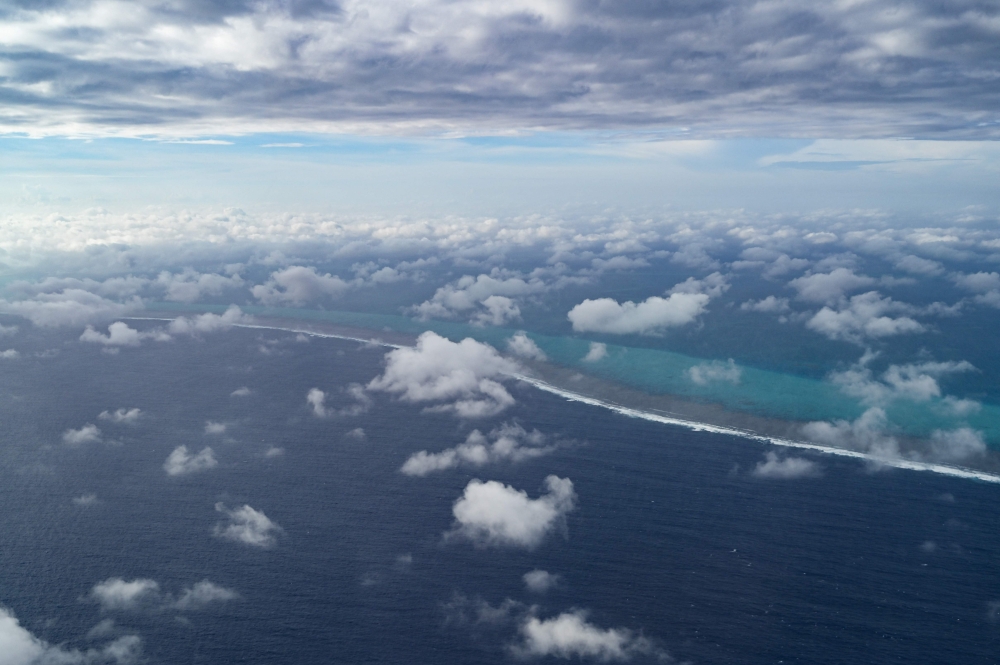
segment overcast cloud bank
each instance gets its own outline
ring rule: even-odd
[[[190,136],[261,131],[437,132],[539,128],[564,129],[672,127],[684,135],[958,136],[988,138],[996,135],[997,92],[984,83],[996,58],[997,7],[983,2],[821,5],[793,2],[763,4],[746,0],[691,6],[568,2],[485,4],[470,1],[410,4],[343,2],[239,2],[190,4],[134,3],[116,12],[105,2],[8,3],[1,14],[8,54],[1,59],[6,96],[0,131],[46,134]]]

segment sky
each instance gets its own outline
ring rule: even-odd
[[[363,214],[496,215],[587,209],[750,209],[767,212],[868,208],[947,213],[978,205],[996,212],[1000,91],[997,68],[1000,19],[994,2],[708,2],[690,3],[549,1],[545,2],[178,2],[0,2],[0,190],[3,213],[74,212],[96,207],[123,212],[150,206]]]

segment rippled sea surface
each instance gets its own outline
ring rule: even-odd
[[[511,383],[517,405],[499,417],[468,423],[378,394],[370,411],[357,417],[315,418],[304,398],[312,387],[327,391],[334,406],[351,400],[341,389],[353,382],[366,383],[381,371],[385,350],[332,339],[297,340],[291,333],[238,329],[214,336],[124,349],[115,356],[55,334],[40,334],[0,375],[0,599],[35,636],[81,650],[126,633],[142,636],[145,656],[153,663],[507,663],[517,627],[457,621],[454,608],[463,602],[537,604],[539,617],[584,608],[595,625],[639,630],[677,660],[708,663],[994,663],[1000,652],[1000,486],[926,473],[870,468],[854,460],[797,452],[819,465],[821,476],[793,480],[759,479],[751,473],[770,448],[757,442],[643,422]],[[471,478],[498,480],[537,496],[549,473],[572,480],[579,499],[565,526],[533,551],[476,547],[442,537],[452,526],[451,507]],[[454,447],[471,431],[516,421],[562,443],[554,453],[519,463],[453,470],[420,478],[404,476],[398,469],[412,452]],[[206,579],[239,592],[239,599],[188,612],[164,607],[108,612],[88,598],[94,584],[113,577],[154,579],[168,595]],[[261,510],[282,529],[274,548],[256,548],[214,537],[218,502]],[[213,448],[219,466],[190,476],[168,477],[162,463],[178,445]],[[528,594],[520,577],[536,567],[560,575],[563,583],[544,595]],[[62,441],[63,431],[98,424],[102,439],[71,447]],[[137,406],[144,414],[133,426],[98,419],[98,413]],[[106,618],[115,621],[110,633],[86,635]],[[206,421],[226,424],[222,434],[206,434]],[[93,494],[88,506],[72,500]],[[230,396],[245,385],[250,395]]]

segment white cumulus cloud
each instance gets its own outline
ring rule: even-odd
[[[550,532],[562,525],[566,514],[575,508],[576,496],[571,480],[551,475],[544,480],[547,492],[536,499],[530,499],[527,493],[496,481],[482,481],[475,479],[469,482],[462,495],[453,506],[455,525],[449,536],[464,537],[479,546],[512,546],[530,549],[537,547]]]
[[[386,371],[368,384],[368,389],[392,393],[409,402],[446,402],[430,408],[432,410],[451,411],[462,418],[476,418],[496,415],[514,404],[515,400],[498,380],[504,375],[516,372],[519,368],[515,362],[500,355],[493,347],[469,338],[456,343],[429,331],[420,335],[414,348],[400,348],[386,354]]]
[[[740,383],[742,373],[742,369],[736,365],[734,359],[729,359],[727,362],[715,361],[699,364],[692,367],[687,370],[688,376],[693,383],[703,386],[713,382],[721,381],[730,383],[735,385]]]
[[[597,342],[591,342],[587,353],[582,360],[586,362],[596,362],[604,358],[608,355],[606,344]]]
[[[681,326],[691,323],[703,312],[711,297],[703,293],[673,293],[666,298],[652,296],[639,303],[628,301],[620,304],[612,298],[586,299],[571,309],[567,316],[571,322],[574,331],[616,334],[631,334],[652,335],[660,333],[668,328]]]
[[[90,592],[90,598],[99,604],[104,611],[119,610],[134,610],[144,605],[148,605],[159,601],[160,591],[159,583],[151,579],[136,579],[129,581],[119,578],[110,578],[95,585]]]
[[[320,275],[314,267],[298,266],[291,266],[283,270],[274,272],[265,284],[255,286],[251,289],[253,296],[266,305],[281,305],[286,304],[301,305],[324,298],[340,296],[349,289],[349,284],[339,277],[330,274]]]
[[[174,608],[182,611],[191,610],[197,610],[216,603],[234,600],[239,598],[239,593],[218,585],[206,579],[199,582],[188,588],[184,589],[179,598],[173,604]]]
[[[97,321],[121,317],[142,308],[142,302],[137,296],[122,303],[110,300],[85,290],[73,288],[56,293],[41,293],[30,299],[10,302],[5,300],[0,300],[0,313],[12,314],[24,317],[38,327],[82,326]]]
[[[412,308],[413,313],[423,320],[431,318],[451,318],[479,309],[473,316],[472,320],[483,324],[502,325],[508,321],[520,318],[520,312],[515,299],[545,292],[549,288],[541,279],[535,278],[527,280],[519,276],[507,276],[498,271],[491,275],[481,274],[476,277],[465,275],[454,283],[439,288],[431,299]]]
[[[472,324],[480,326],[490,325],[499,326],[521,319],[520,309],[514,300],[505,296],[493,295],[488,297],[481,302],[482,310],[476,313],[472,320]]]
[[[744,311],[750,311],[766,313],[784,313],[790,311],[789,300],[786,298],[779,298],[773,295],[771,295],[758,301],[748,301],[744,302],[740,305],[740,309]]]
[[[184,272],[173,274],[164,270],[157,278],[156,284],[165,290],[165,298],[169,301],[193,303],[205,296],[220,296],[224,290],[243,286],[244,280],[237,274],[227,277],[219,274],[209,273],[203,274],[187,268]]]
[[[327,409],[325,405],[326,393],[318,388],[311,388],[306,395],[306,401],[311,407],[315,416],[322,418],[327,416]]]
[[[74,446],[92,442],[96,442],[101,440],[101,430],[95,425],[89,423],[77,429],[68,429],[63,432],[62,438],[63,442],[69,445]]]
[[[545,445],[546,437],[536,429],[529,433],[519,425],[507,423],[490,432],[488,436],[484,435],[478,430],[473,430],[463,444],[435,453],[430,453],[424,450],[410,456],[400,469],[402,473],[412,476],[424,476],[434,472],[462,466],[480,467],[492,463],[503,461],[517,462],[547,454],[556,448],[552,445]]]
[[[161,331],[141,332],[130,327],[124,322],[118,321],[109,325],[107,334],[101,333],[89,324],[79,338],[81,342],[97,343],[107,346],[139,346],[144,339],[152,339],[158,341],[170,341],[170,336]]]
[[[936,430],[932,433],[931,442],[931,456],[936,460],[946,462],[956,462],[965,461],[971,458],[983,456],[988,450],[982,433],[967,427],[963,427],[952,430]]]
[[[975,367],[967,361],[931,361],[901,365],[890,365],[877,379],[868,364],[876,354],[866,353],[856,364],[844,371],[831,373],[829,379],[845,393],[858,398],[864,403],[870,405],[884,405],[896,399],[907,399],[919,402],[925,402],[941,396],[941,389],[937,379],[945,375],[975,371]],[[953,399],[948,404],[950,409],[966,409],[970,406]]]
[[[225,523],[220,523],[216,525],[213,532],[215,536],[251,546],[263,548],[273,547],[277,541],[277,535],[281,533],[281,527],[271,520],[261,511],[256,510],[247,504],[235,509],[229,509],[221,502],[215,505],[216,511],[224,514],[229,520]]]
[[[4,665],[129,665],[142,661],[142,640],[136,635],[126,635],[118,638],[100,648],[84,650],[68,649],[59,645],[52,645],[38,638],[22,626],[14,614],[6,608],[0,607],[0,652]]]
[[[520,627],[521,642],[512,647],[513,652],[522,658],[551,656],[563,659],[593,659],[604,662],[627,661],[638,655],[653,655],[665,660],[666,656],[650,640],[628,629],[622,628],[603,629],[589,622],[585,611],[575,610],[547,619],[540,619],[534,616],[527,618]]]
[[[559,575],[550,573],[544,570],[536,569],[523,574],[522,578],[528,591],[535,593],[544,593],[558,585],[560,579]]]
[[[522,358],[541,361],[548,360],[545,354],[538,346],[524,331],[520,331],[507,340],[507,349],[513,354]]]
[[[167,328],[170,333],[196,335],[200,333],[209,333],[227,330],[236,325],[252,323],[252,318],[244,314],[238,306],[232,305],[221,315],[207,313],[192,317],[180,317],[172,321]]]
[[[848,301],[842,301],[836,309],[826,305],[805,323],[807,327],[834,340],[842,340],[859,343],[865,338],[879,338],[904,334],[920,333],[925,331],[926,327],[909,316],[890,316],[896,313],[908,314],[913,312],[913,308],[905,304],[881,297],[878,292],[873,291],[854,296]]]
[[[107,410],[101,412],[97,417],[102,420],[107,420],[117,424],[133,424],[139,420],[142,415],[141,409],[137,408],[119,408],[112,412]]]
[[[815,442],[836,447],[850,448],[867,452],[877,457],[891,459],[900,457],[898,440],[890,433],[889,422],[884,410],[879,407],[871,407],[854,421],[839,419],[832,422],[816,421],[804,425],[802,429],[805,436]]]
[[[211,447],[205,448],[197,454],[191,454],[186,445],[181,445],[173,450],[164,463],[163,467],[166,473],[171,476],[186,475],[211,469],[218,464]]]
[[[821,474],[815,462],[803,458],[793,457],[780,458],[775,452],[768,452],[765,456],[765,461],[758,463],[752,471],[753,477],[769,479],[794,479],[808,477],[815,477]]]
[[[812,302],[825,303],[837,301],[849,292],[873,285],[877,281],[870,277],[855,274],[853,270],[845,267],[839,267],[827,273],[817,273],[804,276],[791,281],[789,285],[797,290],[799,299]]]

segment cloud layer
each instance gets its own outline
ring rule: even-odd
[[[421,3],[303,2],[121,3],[107,0],[55,1],[42,3],[5,3],[0,14],[6,51],[0,59],[4,105],[0,130],[34,133],[189,134],[282,130],[445,131],[463,129],[672,127],[719,135],[996,136],[997,91],[987,84],[997,57],[997,7],[981,1],[817,4],[794,1],[767,3],[739,0],[691,5],[552,1],[495,3],[430,1]]]

